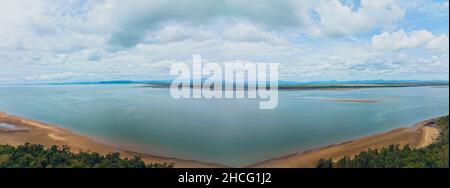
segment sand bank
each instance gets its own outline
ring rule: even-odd
[[[0,112],[0,123],[4,124],[0,130],[0,144],[9,144],[15,146],[26,143],[41,144],[45,146],[57,145],[59,146],[66,145],[72,148],[72,152],[85,151],[93,151],[101,154],[105,154],[113,152],[119,152],[123,157],[141,156],[146,163],[174,163],[175,167],[182,168],[186,167],[195,168],[227,167],[219,164],[157,156],[129,151],[111,146],[72,132],[66,129],[36,121],[10,115]],[[352,156],[370,148],[374,149],[388,146],[392,144],[404,145],[409,144],[411,147],[418,148],[426,146],[432,143],[439,135],[439,130],[434,126],[437,118],[417,123],[415,126],[396,129],[386,132],[342,143],[311,150],[304,152],[300,152],[264,161],[248,166],[249,167],[269,167],[304,168],[314,167],[320,158],[337,160],[345,156]]]
[[[394,144],[405,145],[409,144],[412,148],[419,148],[427,146],[434,142],[434,140],[438,138],[439,134],[439,130],[435,127],[437,118],[428,120],[418,123],[411,127],[399,128],[387,132],[369,136],[354,140],[349,141],[342,143],[328,146],[303,152],[295,153],[277,158],[271,159],[248,166],[262,168],[268,167],[283,168],[314,168],[320,158],[327,159],[338,160],[345,156],[353,156],[370,148],[375,149],[375,148],[379,149]]]
[[[119,152],[124,157],[141,156],[143,161],[147,163],[174,163],[175,167],[182,168],[186,167],[199,168],[220,167],[224,167],[223,165],[196,161],[163,157],[139,153],[113,147],[99,142],[85,136],[74,133],[69,130],[56,126],[16,116],[9,115],[0,111],[0,123],[4,123],[0,131],[0,144],[7,144],[15,146],[20,145],[25,143],[40,144],[48,147],[52,145],[62,146],[65,145],[70,147],[73,152],[86,151],[93,151],[102,154],[106,154],[114,152]]]

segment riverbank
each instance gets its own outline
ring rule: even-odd
[[[225,167],[225,166],[218,164],[202,162],[191,160],[178,159],[144,154],[113,147],[109,145],[101,143],[85,136],[79,135],[68,130],[57,126],[51,125],[36,121],[0,112],[0,124],[4,124],[0,128],[0,144],[8,144],[13,146],[17,146],[25,143],[40,144],[48,147],[52,145],[62,146],[65,145],[71,148],[73,152],[86,151],[90,151],[105,154],[116,152],[121,153],[121,156],[126,157],[140,156],[145,163],[173,163],[176,168],[202,168]]]
[[[312,168],[316,167],[317,163],[320,159],[332,159],[333,161],[338,160],[346,156],[353,156],[361,152],[370,149],[380,149],[396,143],[401,146],[408,145],[413,148],[421,148],[431,144],[439,137],[439,130],[436,126],[436,121],[440,118],[434,118],[432,119],[423,121],[418,123],[411,127],[405,127],[396,129],[386,132],[365,137],[345,142],[303,152],[300,152],[260,162],[247,167],[258,168]]]
[[[39,144],[46,146],[56,145],[61,146],[65,145],[71,147],[73,152],[84,151],[91,151],[103,154],[118,152],[125,157],[140,156],[145,163],[172,163],[179,168],[204,168],[227,167],[219,164],[157,156],[139,153],[118,148],[102,143],[90,138],[74,133],[69,130],[56,126],[0,112],[0,144],[7,144],[15,146],[26,143]],[[406,145],[407,144],[414,148],[418,148],[427,146],[432,143],[439,135],[439,131],[434,125],[436,118],[420,122],[411,127],[398,128],[390,131],[358,139],[307,151],[296,153],[260,162],[247,167],[263,167],[310,168],[315,167],[319,159],[331,159],[336,160],[346,156],[352,156],[370,148],[380,148],[388,146],[392,144]]]

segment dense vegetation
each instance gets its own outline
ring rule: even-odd
[[[119,153],[113,153],[105,155],[101,155],[97,153],[88,152],[72,153],[68,147],[61,147],[53,146],[49,148],[46,148],[41,145],[31,144],[26,144],[16,147],[5,145],[0,145],[0,168],[170,168],[174,166],[171,164],[145,164],[138,156],[131,159],[125,158],[121,158]]]
[[[442,118],[437,122],[440,130],[440,136],[436,142],[426,147],[418,149],[413,149],[408,146],[401,147],[397,145],[392,145],[386,148],[382,148],[381,150],[369,150],[360,153],[353,158],[345,157],[335,162],[330,159],[327,160],[321,159],[318,164],[317,168],[449,168],[449,116]]]

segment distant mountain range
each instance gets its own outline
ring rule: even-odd
[[[355,80],[345,81],[330,80],[326,81],[310,81],[306,82],[294,81],[278,81],[279,86],[288,85],[286,86],[293,85],[329,85],[362,84],[431,84],[448,85],[450,81],[442,80]],[[106,81],[93,81],[71,82],[51,83],[41,84],[44,85],[74,85],[95,84],[139,84],[162,85],[169,85],[173,80],[140,80],[136,81],[132,80],[108,80]]]

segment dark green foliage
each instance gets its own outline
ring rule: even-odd
[[[439,120],[438,125],[441,133],[440,137],[438,141],[438,143],[443,144],[448,144],[449,142],[449,116],[447,116]]]
[[[389,147],[378,150],[370,150],[361,152],[353,158],[345,157],[335,162],[330,159],[328,160],[320,159],[317,166],[319,168],[449,168],[449,135],[448,124],[449,116],[441,118],[437,123],[440,133],[439,139],[434,143],[426,147],[418,149],[414,149],[407,146],[401,147],[397,145],[390,145]]]
[[[7,145],[0,145],[0,168],[170,168],[174,166],[171,164],[145,164],[138,156],[131,159],[125,158],[126,159],[120,158],[120,153],[112,153],[104,156],[97,153],[86,152],[72,153],[68,147],[64,147],[60,148],[56,146],[53,146],[47,149],[41,145],[31,144],[26,144],[15,147]]]
[[[332,164],[333,164],[331,159],[326,160],[324,159],[320,159],[318,163],[317,168],[332,168]]]

